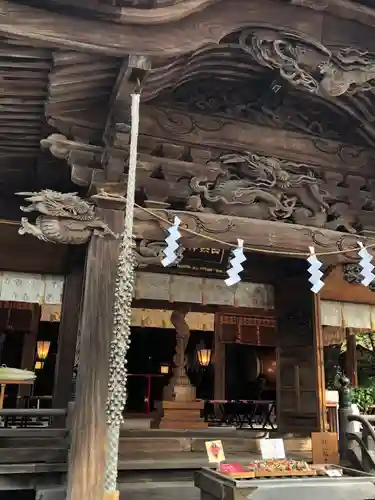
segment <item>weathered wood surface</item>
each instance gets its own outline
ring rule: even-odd
[[[40,428],[0,429],[0,465],[33,464],[43,463],[47,464],[66,463],[68,452],[68,431],[65,429],[55,429],[39,427]],[[10,416],[25,417],[44,417],[49,416],[64,417],[67,410],[57,409],[2,409],[0,412],[0,417],[6,418]]]
[[[14,3],[5,0],[0,8],[0,31],[3,35],[32,40],[50,45],[123,57],[134,52],[135,46],[138,53],[147,55],[158,54],[163,56],[189,52],[200,47],[203,39],[205,43],[216,42],[227,33],[253,23],[263,22],[270,11],[286,29],[299,29],[312,36],[321,38],[322,22],[322,14],[286,5],[264,1],[258,3],[235,1],[218,3],[213,12],[209,9],[171,24],[166,30],[156,26],[129,25],[124,31],[123,26],[97,21],[90,21],[71,16],[59,14]]]
[[[72,387],[73,371],[76,352],[76,346],[80,321],[81,304],[83,284],[85,249],[79,248],[70,248],[68,259],[68,265],[67,274],[65,278],[62,305],[62,309],[58,335],[58,348],[55,373],[53,396],[53,408],[67,408],[72,396]]]
[[[94,235],[90,242],[87,256],[82,310],[79,355],[79,365],[76,388],[76,401],[72,421],[71,448],[69,458],[68,493],[69,500],[80,500],[85,497],[94,500],[101,500],[104,489],[104,476],[107,440],[107,425],[106,410],[108,375],[108,355],[113,325],[113,304],[119,245],[119,240],[102,238]],[[98,208],[98,215],[117,235],[123,230],[124,218],[123,211]]]
[[[302,257],[308,256],[310,246],[314,247],[316,252],[345,251],[358,249],[357,241],[362,241],[369,244],[372,240],[349,234],[330,230],[276,222],[227,216],[215,214],[170,211],[166,210],[152,210],[155,215],[172,222],[166,224],[138,207],[135,211],[134,237],[138,239],[147,239],[153,241],[161,241],[166,237],[168,228],[173,222],[174,216],[178,216],[181,220],[181,245],[186,248],[213,247],[223,248],[228,244],[236,245],[238,237],[244,240],[244,246],[249,246],[257,250],[266,250],[270,252],[279,252],[285,255],[295,256],[296,252],[300,252]],[[346,262],[359,259],[354,251],[320,258],[327,262],[333,263]],[[205,238],[205,236],[220,239],[224,243],[218,243]],[[198,234],[192,234],[185,232],[183,228],[190,229]]]
[[[149,0],[139,0],[135,3],[131,1],[118,3],[107,1],[92,4],[85,2],[80,2],[80,8],[91,15],[99,18],[118,23],[151,24],[163,24],[172,22],[183,18],[205,9],[209,8],[214,9],[219,0],[154,0],[151,5]],[[327,13],[333,16],[337,15],[345,19],[351,20],[355,20],[364,24],[374,25],[374,11],[368,1],[364,0],[358,0],[354,2],[347,0],[290,0],[291,4],[297,6]],[[77,6],[77,0],[57,0],[57,4],[61,8],[62,6],[66,7]],[[39,0],[39,5],[44,5],[49,9],[53,8],[48,0]]]
[[[215,43],[226,34],[246,26],[263,23],[272,11],[272,17],[287,30],[302,31],[318,40],[323,38],[323,19],[330,16],[325,13],[269,1],[248,2],[236,1],[219,2],[213,9],[208,8],[179,20],[169,23],[168,28],[161,29],[156,25],[143,26],[135,24],[127,26],[125,31],[121,25],[99,21],[91,21],[18,4],[11,1],[3,1],[0,12],[0,32],[5,35],[46,43],[51,46],[67,47],[72,49],[104,53],[121,57],[133,52],[136,46],[138,53],[147,54],[171,55],[196,50],[203,43]],[[374,23],[373,16],[361,19],[369,24]],[[370,38],[366,48],[371,50],[375,44]],[[341,36],[343,41],[351,39],[343,32]]]
[[[21,365],[20,368],[22,369],[34,371],[35,355],[37,344],[37,338],[39,327],[40,316],[41,312],[39,304],[33,304],[32,309],[32,314],[31,318],[30,331],[24,333],[22,349]],[[32,385],[21,385],[18,386],[17,397],[17,404],[21,405],[25,402],[25,397],[30,396],[32,389]]]
[[[147,0],[137,0],[136,4],[133,1],[117,3],[112,1],[106,1],[98,3],[84,2],[80,5],[81,11],[106,20],[125,24],[129,23],[140,24],[162,24],[172,22],[183,18],[200,11],[216,3],[220,0],[155,0],[151,3]],[[58,0],[59,7],[64,6],[77,6],[77,0]],[[51,3],[47,0],[43,0],[39,5],[45,4],[51,10]]]
[[[324,366],[322,354],[321,330],[317,314],[319,297],[311,292],[306,269],[301,268],[299,274],[295,277],[286,278],[275,285],[275,305],[278,319],[277,370],[277,412],[278,432],[298,432],[305,433],[308,437],[312,431],[325,431],[324,414],[325,410],[324,391]]]
[[[167,172],[177,168],[195,169],[198,162],[202,172],[215,166],[210,162],[204,169],[203,160],[210,160],[210,149],[218,151],[252,151],[269,157],[273,156],[292,161],[304,162],[321,169],[342,172],[349,172],[366,177],[373,177],[372,166],[375,156],[373,150],[311,135],[259,125],[242,119],[237,120],[229,116],[209,116],[180,109],[163,108],[146,104],[141,108],[142,116],[140,123],[140,149],[146,153],[161,144],[165,145],[164,157],[141,155],[139,161],[145,165],[159,162]],[[193,161],[189,162],[190,166],[181,161],[182,151],[179,158],[178,154],[185,144],[191,146],[191,153]]]
[[[375,293],[368,288],[360,284],[346,282],[343,277],[343,270],[342,266],[337,266],[333,268],[331,273],[324,279],[325,285],[320,293],[321,300],[327,300],[349,302],[363,304],[375,305]]]
[[[64,274],[65,262],[68,247],[63,245],[56,245],[42,242],[31,236],[18,236],[19,223],[15,223],[9,224],[0,222],[0,238],[2,243],[0,249],[0,267],[2,271],[14,271],[16,268],[18,272],[26,272],[46,274]]]
[[[119,454],[119,470],[141,470],[191,468],[202,467],[207,460],[205,441],[213,439],[215,433],[211,429],[171,430],[152,430],[145,431],[121,431]],[[63,430],[40,429],[36,430],[26,429],[17,430],[0,430],[1,443],[0,452],[0,473],[13,472],[31,473],[38,471],[67,471],[66,453],[68,442]],[[237,431],[221,429],[220,434],[221,440],[227,453],[232,456],[244,456],[248,453],[258,452],[258,440],[264,436],[264,432]],[[284,440],[287,452],[303,451],[308,455],[312,447],[308,440],[294,438]],[[14,453],[8,453],[14,448]],[[61,462],[56,461],[60,458]]]

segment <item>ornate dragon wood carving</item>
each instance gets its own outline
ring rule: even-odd
[[[365,48],[361,49],[345,45],[324,45],[307,33],[290,30],[286,31],[276,27],[265,28],[261,26],[255,26],[236,31],[224,37],[216,44],[205,45],[190,54],[162,60],[150,73],[143,89],[143,100],[153,99],[167,88],[174,89],[191,80],[197,81],[201,75],[205,76],[210,72],[217,77],[222,71],[226,79],[244,80],[245,71],[252,71],[259,75],[260,70],[259,66],[269,70],[267,74],[280,77],[281,82],[288,83],[300,90],[329,99],[347,94],[352,95],[360,91],[372,89],[372,81],[375,77],[375,54]],[[215,62],[215,71],[211,70]]]
[[[250,29],[241,31],[238,37],[238,43],[241,48],[248,53],[262,66],[279,71],[280,76],[295,86],[312,93],[319,93],[334,97],[342,95],[349,91],[354,92],[366,89],[365,84],[375,78],[375,57],[365,51],[361,51],[353,48],[340,48],[336,50],[331,50],[316,41],[301,34],[286,33],[275,29]]]
[[[21,226],[18,232],[22,235],[30,234],[45,242],[76,245],[85,244],[90,238],[93,233],[101,237],[108,235],[113,238],[118,238],[107,225],[95,216],[94,206],[82,199],[78,197],[76,193],[61,193],[49,190],[43,190],[39,192],[21,193],[16,194],[25,197],[25,201],[30,205],[20,207],[23,212],[37,212],[40,214],[36,219],[34,225],[26,218],[21,218]]]
[[[250,153],[243,154],[225,154],[220,156],[219,160],[223,166],[224,174],[218,177],[215,182],[208,182],[202,177],[191,178],[190,185],[194,194],[188,200],[186,209],[194,211],[210,212],[257,219],[288,221],[307,226],[322,227],[333,229],[341,228],[348,232],[355,232],[355,225],[356,221],[348,216],[348,205],[332,198],[329,193],[322,188],[322,184],[308,165],[301,164],[258,155]]]

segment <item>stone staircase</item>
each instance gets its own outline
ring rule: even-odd
[[[248,460],[260,457],[260,439],[268,436],[273,437],[283,437],[287,456],[310,459],[311,453],[311,439],[292,435],[280,436],[276,433],[261,431],[227,429],[222,428],[210,428],[202,430],[128,430],[122,430],[119,451],[119,469],[128,470],[133,468],[142,469],[146,467],[160,469],[195,469],[208,465],[205,446],[205,441],[221,439],[227,459]]]

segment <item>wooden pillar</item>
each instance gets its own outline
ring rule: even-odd
[[[86,263],[80,335],[79,366],[77,378],[75,408],[72,420],[71,445],[69,457],[68,484],[67,500],[103,500],[104,492],[104,478],[107,449],[107,431],[106,404],[108,389],[108,356],[113,327],[113,307],[116,273],[120,241],[106,237],[100,237],[94,233],[88,247]],[[97,201],[97,216],[117,234],[122,232],[124,223],[123,203],[114,199],[98,197]]]
[[[80,320],[83,282],[86,248],[72,246],[69,251],[67,270],[65,278],[60,322],[58,336],[58,346],[53,395],[53,408],[67,408],[72,396],[72,382],[77,340]]]
[[[346,374],[350,381],[352,387],[358,387],[357,359],[356,340],[355,332],[349,328],[345,328],[347,347],[345,358],[346,370]]]
[[[275,302],[278,326],[277,367],[278,371],[277,384],[277,409],[278,427],[281,432],[287,432],[302,433],[308,435],[313,431],[324,431],[326,427],[325,406],[325,394],[323,344],[319,315],[319,298],[311,291],[306,270],[301,261],[301,269],[295,273],[295,277],[288,277],[287,271],[285,277],[275,284]]]
[[[24,334],[22,349],[21,364],[20,368],[22,369],[34,371],[35,358],[37,342],[37,338],[40,320],[40,307],[37,303],[32,305],[30,330]],[[17,395],[17,407],[24,407],[25,398],[26,398],[32,394],[32,385],[19,385]]]
[[[214,370],[215,368],[214,379],[214,400],[224,400],[226,396],[226,385],[225,381],[226,373],[226,348],[225,344],[221,342],[220,337],[221,339],[220,330],[221,326],[219,322],[220,320],[220,316],[216,314],[215,316],[214,349],[215,361]]]

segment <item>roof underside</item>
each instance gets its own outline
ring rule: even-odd
[[[101,141],[107,114],[108,103],[118,72],[121,61],[117,59],[43,47],[33,47],[28,43],[4,38],[0,39],[0,72],[1,84],[0,107],[0,194],[9,194],[9,190],[20,190],[27,188],[38,187],[41,177],[50,182],[52,187],[61,183],[68,186],[69,173],[65,164],[55,159],[47,152],[42,152],[40,148],[40,140],[58,129],[70,136],[96,143]],[[46,164],[51,174],[47,174]]]
[[[16,38],[0,37],[0,70],[2,94],[0,98],[0,194],[41,187],[69,188],[69,174],[65,162],[54,159],[49,152],[40,152],[40,140],[56,130],[73,139],[101,145],[111,97],[121,67],[127,56],[126,51],[119,58],[106,55],[103,50],[96,51],[87,43],[89,53],[62,47],[42,37]],[[299,91],[287,85],[281,102],[270,102],[269,87],[275,72],[256,63],[250,54],[235,47],[231,38],[225,37],[218,43],[205,44],[200,39],[197,43],[198,49],[174,55],[159,54],[153,57],[153,68],[146,81],[142,96],[144,102],[156,101],[163,104],[186,107],[206,113],[223,113],[266,125],[371,147],[375,144],[375,129],[372,125],[372,111],[375,107],[375,97],[372,90],[328,100]],[[72,20],[79,18],[91,19],[97,15],[101,20],[117,22],[102,22],[107,28],[113,26],[126,36],[134,27],[120,27],[117,23],[133,23],[136,28],[148,33],[147,23],[152,24],[153,33],[165,33],[176,20],[188,18],[193,20],[204,12],[216,22],[217,9],[226,2],[214,0],[13,0],[3,3],[17,8],[10,8],[15,17],[19,6],[27,5],[70,15]],[[288,1],[274,0],[270,5],[302,3],[298,0]],[[341,4],[354,6],[354,2],[340,0]],[[375,5],[375,0],[362,0],[363,3]],[[327,0],[326,5],[334,5],[338,0]],[[298,116],[292,113],[299,108]],[[313,16],[313,11],[303,9]],[[0,25],[2,12],[0,7]]]

